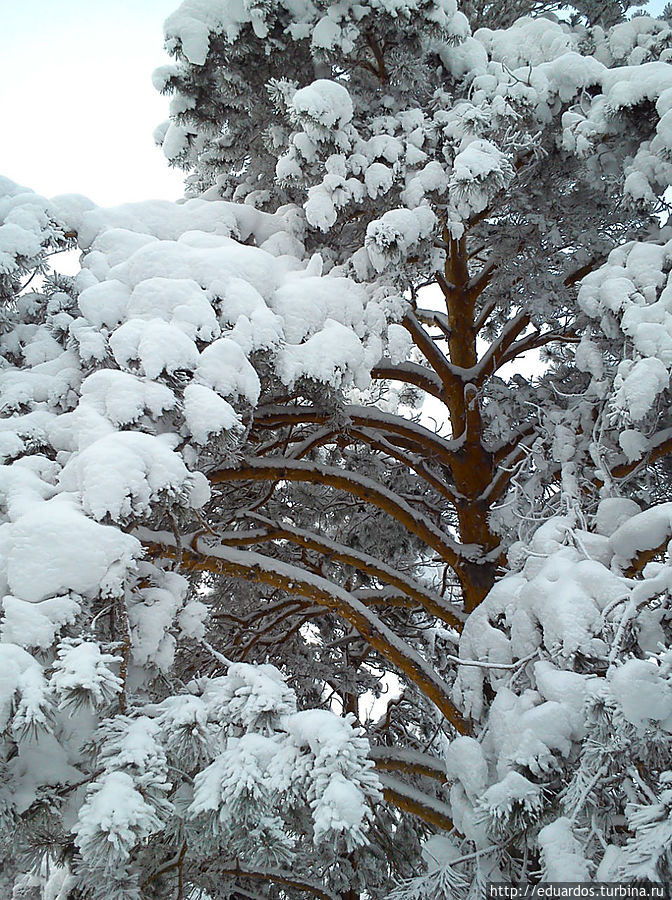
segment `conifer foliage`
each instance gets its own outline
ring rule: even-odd
[[[480,896],[485,881],[672,879],[672,561],[670,373],[672,368],[672,241],[665,190],[672,181],[672,30],[667,20],[628,14],[622,2],[555,4],[438,0],[272,1],[186,0],[164,24],[170,63],[155,72],[155,85],[171,97],[170,120],[155,132],[167,158],[187,171],[186,200],[98,207],[79,195],[45,199],[5,178],[0,181],[0,511],[0,839],[3,895],[30,900],[89,900],[394,897],[398,900]],[[49,257],[77,246],[82,256],[76,277],[54,274]]]

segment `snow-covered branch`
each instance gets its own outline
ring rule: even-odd
[[[192,551],[183,551],[181,566],[188,571],[208,571],[269,585],[306,598],[335,612],[349,623],[363,639],[421,688],[424,693],[460,732],[467,733],[470,726],[450,699],[448,686],[414,650],[390,630],[374,613],[347,591],[324,578],[310,573],[300,568],[252,551],[241,551],[221,546],[213,546],[202,537]],[[157,557],[176,558],[176,547],[147,543],[147,553]]]
[[[345,470],[312,463],[265,458],[261,460],[249,460],[234,467],[223,468],[209,474],[209,480],[214,485],[235,481],[255,481],[259,480],[304,482],[328,485],[336,489],[348,492],[388,513],[424,541],[439,554],[446,563],[458,570],[461,560],[474,553],[471,547],[461,546],[444,536],[443,532],[426,517],[418,513],[405,501],[397,496],[390,490],[370,479]]]

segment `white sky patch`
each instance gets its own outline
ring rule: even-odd
[[[158,94],[151,84],[152,69],[169,61],[162,47],[162,22],[178,4],[175,0],[118,0],[113,4],[92,0],[24,0],[20,3],[0,3],[0,31],[3,37],[3,52],[0,58],[0,104],[5,125],[0,150],[0,173],[49,197],[61,193],[84,193],[101,206],[150,197],[178,198],[183,194],[181,173],[168,167],[161,150],[153,145],[152,129],[168,115],[168,100]]]

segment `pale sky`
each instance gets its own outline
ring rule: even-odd
[[[162,23],[179,4],[179,0],[0,0],[0,35],[3,44],[0,59],[0,105],[3,127],[0,136],[0,174],[49,197],[62,193],[81,193],[103,206],[150,198],[176,199],[182,195],[182,173],[170,169],[152,138],[153,128],[167,117],[168,99],[157,94],[150,81],[153,69],[170,61],[163,50]],[[661,11],[666,0],[652,0],[648,9],[655,14]]]
[[[102,206],[155,197],[175,200],[182,195],[182,173],[171,169],[151,138],[155,126],[168,117],[168,98],[160,96],[150,83],[153,69],[170,61],[163,49],[162,21],[179,5],[179,0],[0,0],[0,35],[3,39],[0,60],[0,107],[3,125],[0,140],[0,174],[49,197],[62,193],[82,193]]]

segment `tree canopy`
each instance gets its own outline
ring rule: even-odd
[[[186,0],[165,23],[166,49],[175,61],[155,72],[155,86],[170,96],[170,120],[154,133],[169,160],[187,171],[183,202],[148,201],[103,209],[76,195],[45,199],[5,178],[0,181],[0,436],[1,468],[0,829],[5,893],[29,900],[124,900],[391,896],[399,900],[481,896],[486,881],[672,879],[671,469],[672,243],[666,191],[672,181],[672,29],[667,20],[629,14],[623,2],[560,4],[390,0],[357,2]],[[58,275],[50,257],[76,248],[82,253],[76,277]]]

